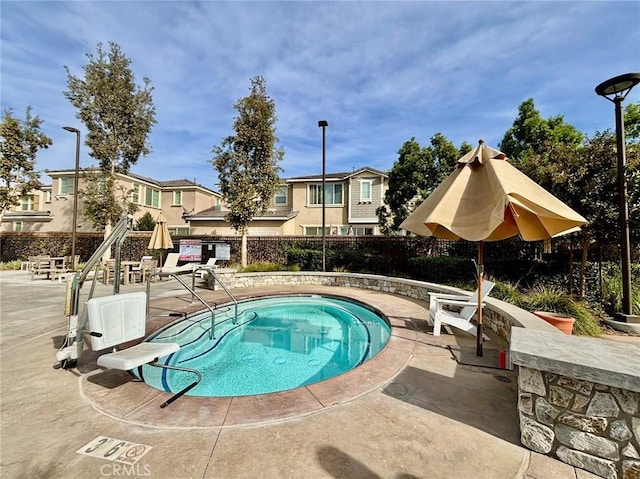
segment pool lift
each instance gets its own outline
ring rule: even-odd
[[[114,281],[113,296],[98,298],[92,298],[97,277],[97,264],[108,249],[115,244],[115,270],[119,272],[120,266],[121,248],[131,228],[132,216],[127,214],[114,227],[110,234],[97,249],[80,272],[75,273],[71,281],[67,282],[65,305],[65,314],[68,318],[68,332],[61,347],[55,355],[62,369],[70,369],[75,367],[84,347],[84,332],[89,324],[91,328],[91,343],[94,350],[113,347],[113,352],[101,355],[97,361],[98,365],[108,368],[124,370],[138,369],[141,379],[143,365],[187,372],[197,375],[196,380],[172,396],[159,407],[164,408],[193,388],[199,383],[202,377],[199,371],[193,369],[158,363],[158,359],[176,352],[181,346],[176,343],[155,343],[143,342],[118,352],[115,347],[131,340],[142,338],[145,333],[145,325],[148,306],[147,302],[148,292],[119,294],[119,281]],[[89,299],[79,322],[79,293],[88,275],[93,269],[94,273]]]

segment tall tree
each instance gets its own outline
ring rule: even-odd
[[[251,79],[250,94],[238,100],[233,106],[239,114],[234,118],[233,128],[236,134],[226,137],[219,146],[213,147],[214,156],[211,161],[218,173],[221,193],[230,211],[224,217],[242,236],[242,265],[247,266],[247,239],[248,225],[255,216],[266,212],[280,183],[278,174],[282,169],[277,165],[284,158],[284,150],[277,147],[276,126],[277,119],[275,101],[267,94],[265,81],[260,75]]]
[[[146,140],[155,122],[155,109],[152,97],[152,89],[149,78],[143,77],[143,86],[137,85],[131,67],[131,60],[124,55],[116,43],[110,42],[108,51],[103,50],[101,42],[97,46],[96,54],[87,54],[88,62],[83,68],[84,78],[72,75],[68,67],[64,67],[67,74],[67,90],[64,95],[78,111],[77,116],[84,124],[88,132],[85,143],[90,150],[89,155],[98,161],[102,177],[99,181],[103,184],[115,184],[115,172],[127,173],[131,165],[135,164],[141,156],[145,156],[152,151]],[[102,218],[107,235],[117,209],[127,207],[126,203],[112,204],[113,198],[103,197],[89,197],[95,192],[99,192],[101,188],[89,188],[82,193],[90,201],[85,201],[84,215],[88,217]]]
[[[389,186],[384,199],[384,205],[376,210],[381,231],[385,235],[395,234],[400,230],[399,226],[420,202],[428,196],[453,169],[457,160],[463,154],[470,150],[470,146],[466,142],[462,144],[460,149],[456,148],[450,140],[440,133],[436,133],[430,140],[430,145],[426,147],[421,147],[414,137],[404,143],[398,152],[399,156],[389,173]]]
[[[522,103],[518,109],[518,114],[511,128],[506,132],[500,145],[500,149],[519,167],[533,158],[538,159],[545,156],[554,145],[562,144],[577,147],[583,142],[584,135],[572,125],[565,123],[563,117],[559,115],[545,120],[535,107],[534,100],[530,98]]]
[[[428,148],[422,148],[414,137],[404,143],[398,152],[398,157],[389,173],[389,183],[384,199],[384,205],[376,210],[381,231],[384,235],[389,235],[399,231],[399,226],[412,210],[415,203],[425,196],[435,182],[438,174],[432,155]]]
[[[533,100],[529,99],[520,106],[518,116],[506,134],[501,145],[502,151],[515,161],[521,170],[539,184],[587,218],[589,223],[582,228],[582,256],[580,272],[580,296],[584,297],[587,256],[592,241],[600,244],[618,243],[618,210],[616,144],[615,134],[610,131],[598,132],[591,138],[587,138],[573,126],[565,123],[561,115],[544,120],[534,106]],[[627,151],[627,163],[630,230],[632,240],[637,246],[640,228],[634,226],[640,223],[640,159],[638,153],[638,138],[640,130],[639,103],[627,105],[625,112],[625,126],[628,134]]]
[[[20,197],[41,186],[39,174],[35,169],[35,161],[38,150],[47,148],[52,144],[52,140],[39,130],[43,122],[38,116],[32,116],[30,105],[26,110],[25,119],[21,120],[14,117],[11,109],[4,110],[0,127],[0,222],[10,207],[19,204]]]
[[[456,148],[454,144],[450,140],[440,133],[436,133],[430,140],[430,150],[433,156],[436,167],[438,171],[437,185],[452,173],[456,166],[458,159],[473,148],[468,143],[463,142],[460,148]]]
[[[84,199],[83,212],[83,216],[92,224],[95,229],[101,229],[108,225],[115,224],[121,219],[125,212],[131,213],[137,210],[138,206],[131,202],[130,195],[130,190],[117,182],[117,178],[109,172],[104,173],[99,169],[86,170],[83,178],[85,181],[85,186],[82,193]]]

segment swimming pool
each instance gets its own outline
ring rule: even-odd
[[[203,375],[202,381],[187,394],[194,396],[238,396],[260,394],[292,389],[334,377],[358,366],[376,355],[388,341],[390,330],[389,324],[383,316],[362,303],[331,296],[298,295],[261,298],[238,303],[238,317],[234,325],[234,307],[218,308],[215,319],[215,338],[210,339],[210,313],[206,312],[172,323],[149,337],[148,342],[177,342],[182,346],[179,351],[161,360],[165,364],[196,369]],[[193,374],[144,366],[142,373],[145,382],[155,388],[166,391],[177,391],[193,382]]]

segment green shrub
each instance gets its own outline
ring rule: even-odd
[[[496,284],[491,292],[490,296],[503,301],[516,305],[522,304],[522,294],[519,290],[517,286],[512,283],[508,282],[502,282],[492,279],[490,280]]]
[[[612,317],[614,313],[622,310],[622,278],[621,269],[619,265],[608,264],[603,274],[602,289],[602,300],[604,304],[604,311]],[[631,275],[632,280],[631,301],[632,314],[640,315],[640,265],[632,264]]]
[[[21,268],[21,261],[19,260],[12,260],[14,261],[5,262],[1,262],[0,265],[0,270],[20,270]]]
[[[579,335],[598,336],[602,333],[598,320],[593,313],[584,302],[579,302],[574,300],[567,294],[559,289],[546,287],[541,285],[526,291],[521,297],[519,307],[531,311],[547,311],[562,314],[574,318],[575,322],[573,328],[574,333]]]
[[[284,251],[287,265],[297,265],[301,270],[308,271],[322,271],[322,251],[314,249],[292,248]],[[330,260],[332,256],[330,251],[325,251],[325,262],[328,266],[331,262]]]

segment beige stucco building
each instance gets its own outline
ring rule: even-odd
[[[234,235],[238,233],[223,219],[227,212],[220,194],[192,181],[184,179],[160,181],[130,173],[117,175],[118,186],[138,208],[134,215],[134,222],[147,212],[155,218],[162,212],[173,235]],[[388,175],[381,171],[366,167],[351,172],[326,174],[325,231],[327,235],[377,235],[379,231],[376,209],[384,204],[383,199],[388,186]],[[283,179],[267,213],[252,220],[247,234],[254,236],[279,235],[301,235],[320,236],[322,232],[322,175]],[[73,189],[75,170],[46,171],[52,180],[50,184],[21,198],[20,205],[5,214],[0,227],[0,231],[59,232],[71,231],[75,196]],[[82,215],[82,196],[78,208],[78,232],[96,231]],[[92,170],[86,170],[79,175],[79,191],[84,187],[86,174],[90,174]]]
[[[189,234],[189,228],[183,217],[184,213],[207,209],[219,209],[221,204],[221,195],[192,181],[184,179],[165,181],[160,181],[130,173],[131,174],[117,174],[117,186],[138,209],[134,214],[134,223],[148,211],[154,219],[162,212],[172,233],[177,234]],[[19,205],[13,208],[5,214],[0,225],[0,231],[55,232],[72,231],[74,203],[77,197],[74,192],[75,170],[46,171],[52,183],[21,197]],[[83,199],[79,197],[77,222],[79,232],[88,232],[95,231],[90,222],[85,219],[82,214]],[[84,170],[79,173],[78,188],[81,191],[86,184],[86,176],[95,170]]]
[[[380,234],[376,209],[384,204],[384,196],[388,187],[388,176],[385,172],[365,167],[349,173],[331,173],[325,175],[326,192],[325,215],[326,235],[369,235]],[[249,227],[248,234],[253,236],[270,235],[322,235],[322,175],[315,175],[285,179],[274,198],[267,214],[254,218]],[[226,213],[224,206],[220,209],[212,208],[185,216],[190,224],[191,234],[207,234],[232,235],[237,233],[223,220]]]

